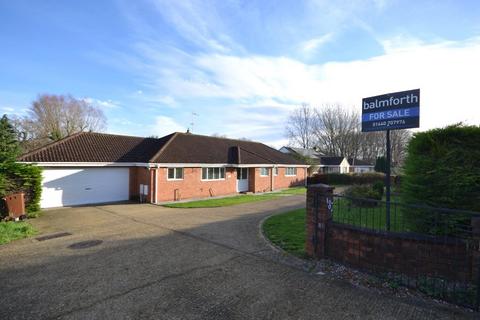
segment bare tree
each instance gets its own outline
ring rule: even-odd
[[[297,146],[308,149],[314,147],[314,143],[315,139],[314,134],[314,109],[306,104],[302,104],[301,106],[292,112],[288,119],[286,127],[286,135],[291,145]]]
[[[106,118],[102,110],[88,103],[84,100],[76,99],[69,95],[51,95],[45,94],[40,96],[33,102],[28,111],[28,115],[24,117],[14,119],[13,123],[20,134],[20,140],[24,149],[27,151],[78,132],[87,131],[103,131],[106,126]]]
[[[354,157],[358,156],[358,152],[361,141],[361,137],[359,116],[358,112],[352,111],[340,105],[325,105],[315,111],[315,120],[314,133],[317,141],[317,145],[323,154],[348,157]]]

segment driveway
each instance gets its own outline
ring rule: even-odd
[[[45,235],[68,231],[72,235],[46,240],[24,239],[0,247],[0,319],[256,319],[430,319],[473,318],[473,314],[440,304],[401,299],[384,295],[331,278],[306,271],[302,263],[271,248],[262,238],[259,232],[259,222],[268,215],[304,206],[304,196],[288,196],[275,200],[214,209],[177,209],[158,207],[153,205],[123,204],[59,209],[46,211],[42,217],[31,222]],[[89,248],[73,249],[68,246],[87,240],[102,240],[100,244]]]

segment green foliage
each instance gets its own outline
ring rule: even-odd
[[[432,130],[415,134],[408,145],[408,153],[405,163],[404,176],[402,180],[402,197],[408,203],[467,210],[480,211],[480,126],[464,126],[460,124]],[[434,225],[444,225],[453,226],[462,223],[468,223],[468,219],[460,215],[453,215],[441,217],[442,221],[434,223],[436,213],[431,210],[414,210],[410,209],[404,213],[411,221],[415,221],[416,231],[437,234],[442,232],[433,228]]]
[[[0,120],[0,198],[10,193],[25,192],[26,209],[29,214],[40,210],[39,204],[41,195],[41,183],[42,179],[41,172],[41,168],[33,165],[15,162],[20,152],[20,148],[15,131],[9,122],[5,114]],[[0,213],[7,213],[3,201],[0,208]]]
[[[385,157],[383,156],[379,157],[377,157],[375,164],[374,170],[377,172],[387,173],[386,172],[387,166],[387,162]]]
[[[381,191],[371,185],[354,185],[345,190],[344,194],[349,198],[349,200],[353,206],[362,207],[374,207],[378,205],[378,203],[374,201],[367,201],[361,199],[377,200],[381,200],[383,196],[383,184]]]
[[[36,234],[36,230],[29,224],[25,222],[0,222],[0,244],[4,244],[17,239],[25,238],[32,235]]]
[[[331,185],[343,185],[366,184],[372,184],[376,182],[383,182],[385,178],[384,174],[378,173],[355,173],[349,174],[331,173],[326,174],[317,174],[309,178],[309,184],[314,184],[321,183]]]
[[[379,195],[379,199],[381,199],[383,198],[384,190],[384,183],[379,181],[377,181],[372,185],[372,189]]]
[[[12,162],[16,160],[20,153],[20,149],[19,144],[16,133],[13,127],[10,123],[6,115],[2,115],[4,116],[0,120],[0,163],[7,162]]]

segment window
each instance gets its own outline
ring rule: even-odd
[[[274,176],[278,176],[278,167],[275,167],[274,170]]]
[[[261,168],[260,169],[260,176],[267,176],[269,175],[268,170],[268,168],[263,167]]]
[[[168,168],[168,180],[179,180],[183,179],[183,168]]]
[[[218,180],[225,179],[225,168],[221,168],[217,167],[218,168],[202,168],[202,180]]]
[[[244,180],[248,179],[248,168],[237,168],[237,179],[240,180]]]
[[[297,172],[296,167],[287,167],[286,170],[285,175],[288,176],[296,176]]]

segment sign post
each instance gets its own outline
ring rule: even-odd
[[[362,99],[362,132],[382,131],[386,131],[386,175],[385,179],[386,193],[386,230],[390,231],[391,183],[391,151],[390,130],[400,129],[415,128],[419,127],[420,103],[420,89],[416,89],[406,91],[391,93]]]

